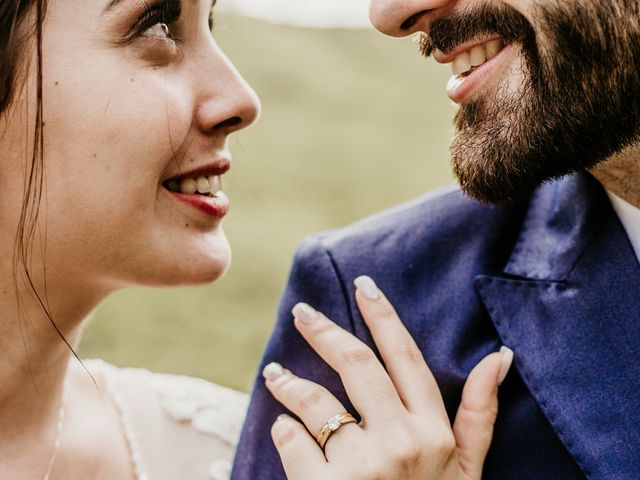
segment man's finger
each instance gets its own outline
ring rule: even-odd
[[[510,367],[513,359],[513,352],[504,346],[500,352],[491,354],[484,358],[471,372],[464,387],[460,406],[458,410],[453,428],[456,441],[459,462],[468,480],[480,480],[482,476],[483,465],[493,437],[494,426],[498,411],[498,387],[504,378]]]

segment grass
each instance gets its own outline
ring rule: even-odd
[[[423,60],[410,40],[392,40],[372,31],[343,31],[309,30],[277,26],[232,16],[218,16],[215,37],[262,99],[264,109],[260,123],[230,140],[236,163],[225,186],[232,199],[232,212],[224,225],[234,250],[233,266],[225,278],[213,285],[187,289],[159,290],[136,288],[116,293],[99,306],[84,334],[79,353],[85,357],[99,357],[121,366],[143,366],[156,371],[183,373],[202,377],[246,391],[250,389],[257,365],[275,317],[276,303],[284,285],[295,246],[304,236],[315,231],[338,227],[452,181],[449,172],[447,147],[451,133],[452,108],[443,91],[449,74],[446,68]]]

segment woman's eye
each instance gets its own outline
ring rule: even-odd
[[[143,32],[142,32],[141,36],[148,37],[172,38],[170,29],[167,23],[162,22],[158,22]]]
[[[173,27],[176,27],[181,17],[181,0],[144,0],[145,10],[135,26],[135,30],[138,36],[156,39],[156,38],[178,40],[174,34]]]

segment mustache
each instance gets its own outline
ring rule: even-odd
[[[436,49],[444,53],[448,53],[454,50],[457,46],[482,36],[498,34],[505,43],[519,43],[530,45],[535,44],[535,32],[530,22],[519,12],[512,7],[505,5],[498,5],[484,4],[478,7],[452,13],[435,19],[430,26],[429,32],[421,34],[419,40],[419,50],[424,57],[430,57]]]

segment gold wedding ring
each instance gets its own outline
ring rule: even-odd
[[[316,439],[321,449],[324,451],[326,443],[334,432],[338,430],[342,426],[351,423],[358,423],[356,419],[350,414],[345,412],[337,415],[328,420],[326,424],[322,428],[319,433]]]

